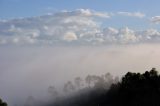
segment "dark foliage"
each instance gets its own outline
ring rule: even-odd
[[[87,88],[83,89],[83,91],[78,94],[73,96],[74,97],[67,98],[59,101],[49,106],[160,106],[160,75],[158,75],[158,72],[157,72],[154,67],[153,69],[142,74],[138,73],[134,73],[128,72],[123,78],[122,76],[122,81],[115,84],[112,84],[109,90],[101,88]]]
[[[0,106],[7,106],[7,103],[3,102],[0,98]]]
[[[146,106],[160,106],[160,75],[158,75],[158,72],[157,72],[154,67],[151,71],[147,71],[143,74],[137,73],[133,73],[129,72],[122,78],[122,82],[118,84],[112,86],[109,91],[108,94],[108,99],[105,101],[109,101],[110,106]]]

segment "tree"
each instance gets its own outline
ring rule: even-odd
[[[160,97],[160,76],[154,67],[151,70],[141,74],[142,73],[129,72],[127,73],[123,76],[121,81],[120,82],[118,78],[116,78],[118,82],[116,84],[115,82],[110,86],[109,90],[107,89],[100,89],[102,88],[106,85],[108,80],[104,80],[107,78],[111,79],[112,82],[112,78],[110,74],[106,74],[106,76],[110,76],[108,77],[91,75],[88,75],[86,78],[86,82],[90,87],[86,89],[81,89],[80,95],[75,95],[63,101],[58,102],[61,104],[52,105],[55,106],[160,106],[160,101],[159,103]],[[94,86],[91,85],[95,84],[94,85]]]
[[[94,87],[99,88],[104,88],[102,89],[108,88],[105,86],[108,86],[105,81],[103,76],[99,77],[101,76],[96,76],[94,77],[93,77],[95,82],[94,83]]]
[[[0,101],[0,106],[7,106],[7,103],[3,101],[2,100],[1,98]]]
[[[88,75],[85,79],[85,80],[89,87],[90,87],[92,80],[92,79],[91,75]]]
[[[75,90],[75,86],[73,85],[71,81],[68,81],[64,86],[63,90],[65,93],[69,93],[74,91]]]
[[[53,86],[49,86],[48,91],[49,94],[54,98],[58,96],[58,93],[55,87]]]
[[[82,80],[83,81],[80,77],[76,77],[74,81],[77,88],[80,89],[81,89],[81,86],[83,86]]]
[[[157,72],[156,68],[152,68],[150,72],[150,75],[154,77],[157,76],[158,76],[158,70]]]
[[[153,68],[149,71],[146,71],[144,74],[128,72],[122,79],[122,82],[120,82],[119,86],[112,86],[112,89],[109,90],[108,94],[113,95],[106,101],[110,101],[111,106],[146,106],[160,106],[159,97],[160,99],[160,75],[158,75],[158,73],[155,68]],[[118,85],[117,83],[116,85]]]
[[[109,73],[107,73],[103,76],[105,76],[105,80],[108,82],[113,82],[113,76]]]

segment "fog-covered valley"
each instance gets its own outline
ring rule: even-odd
[[[115,78],[116,76],[120,77],[129,71],[134,72],[138,72],[141,70],[147,70],[153,67],[160,68],[159,64],[160,60],[156,59],[160,56],[159,44],[139,44],[135,45],[123,45],[97,46],[78,46],[80,47],[74,46],[46,47],[19,47],[1,47],[0,58],[1,63],[0,65],[1,69],[0,80],[1,85],[0,90],[1,97],[6,101],[7,101],[9,105],[25,103],[28,97],[31,96],[38,100],[43,100],[49,98],[48,88],[53,85],[62,95],[63,93],[64,84],[68,81],[74,81],[74,78],[79,77],[83,79],[88,75],[98,75],[100,76],[106,73],[111,73]]]

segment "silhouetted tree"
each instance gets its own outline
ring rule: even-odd
[[[0,101],[0,106],[7,106],[7,103],[3,101],[2,100],[1,98]]]
[[[122,82],[119,85],[117,84],[111,87],[111,88],[108,93],[110,96],[108,100],[109,101],[110,101],[111,106],[146,106],[160,106],[160,101],[159,103],[160,97],[160,77],[158,74],[158,73],[155,68],[153,68],[149,71],[147,71],[143,74],[137,73],[133,73],[129,72],[122,78]]]
[[[102,76],[88,75],[85,80],[86,80],[86,84],[87,82],[90,87],[84,88],[80,90],[82,92],[78,93],[81,95],[76,95],[62,101],[60,101],[54,106],[160,106],[160,76],[154,67],[150,71],[146,71],[146,72],[142,74],[140,73],[129,72],[124,75],[121,80],[120,82],[119,80],[120,79],[113,78],[112,75],[108,74]],[[104,85],[105,87],[108,81],[110,81],[113,83],[110,87],[108,91],[108,89],[103,89]],[[119,81],[119,82],[115,83],[114,80],[118,80]],[[94,84],[94,86],[92,86],[90,85]],[[106,77],[107,75],[108,77],[108,78]]]

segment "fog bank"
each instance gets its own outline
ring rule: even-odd
[[[160,56],[160,44],[136,44],[132,45],[121,45],[99,46],[71,46],[41,47],[33,46],[35,47],[10,46],[6,47],[0,46],[0,85],[1,83],[0,90],[0,94],[1,98],[5,101],[11,106],[22,103],[23,104],[28,96],[33,96],[38,99],[47,97],[47,88],[52,85],[61,90],[63,89],[62,86],[66,81],[71,80],[77,76],[84,77],[90,74],[100,75],[109,72],[115,76],[120,76],[124,74],[129,71],[138,72],[141,70],[146,70],[155,67],[159,70],[160,68],[159,64],[160,62],[159,58]]]

